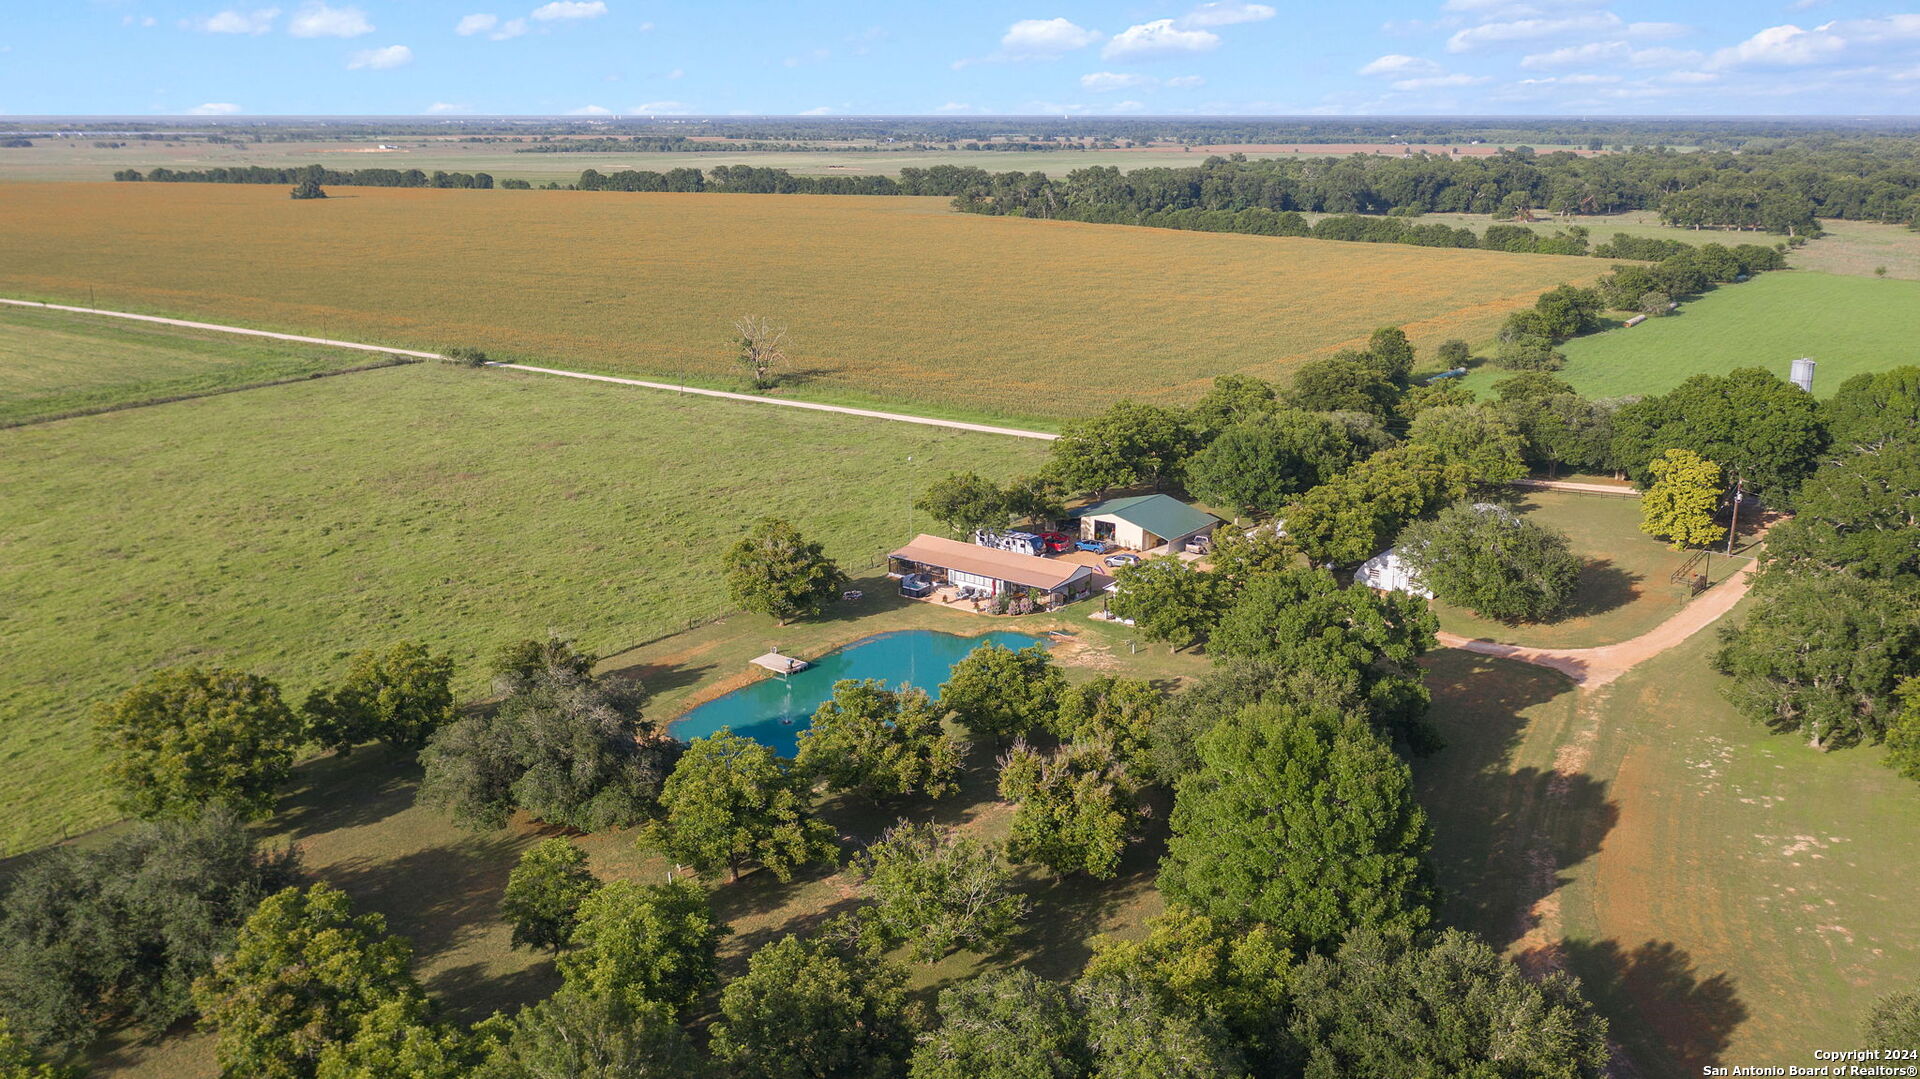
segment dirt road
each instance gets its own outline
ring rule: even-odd
[[[1631,668],[1679,644],[1719,619],[1747,593],[1757,561],[1750,561],[1656,628],[1638,637],[1612,645],[1577,649],[1542,649],[1470,639],[1446,632],[1439,633],[1440,644],[1486,655],[1512,659],[1561,671],[1582,688],[1595,688],[1606,685]]]
[[[841,414],[884,421],[909,423],[970,432],[1052,441],[1059,436],[1051,433],[778,398],[509,363],[496,363],[489,366],[556,376],[590,380],[690,395]],[[346,349],[437,360],[446,358],[436,353],[371,344],[273,332],[249,328],[73,306],[0,298],[0,304],[101,316]]]

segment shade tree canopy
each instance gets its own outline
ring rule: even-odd
[[[1110,613],[1117,618],[1131,620],[1146,640],[1164,641],[1177,650],[1204,642],[1218,617],[1223,598],[1220,579],[1175,556],[1164,556],[1117,568],[1112,575],[1118,590],[1107,600]]]
[[[327,1050],[352,1042],[366,1019],[384,1006],[393,1004],[414,1021],[424,1018],[429,1004],[410,971],[412,948],[405,939],[388,935],[380,914],[355,914],[346,894],[322,882],[305,889],[290,888],[265,899],[244,923],[231,950],[216,960],[212,971],[194,983],[194,999],[205,1024],[217,1031],[215,1054],[224,1075],[282,1079],[310,1079]]]
[[[887,1079],[902,1072],[913,1049],[917,1017],[910,1012],[902,969],[870,953],[842,946],[825,935],[809,939],[788,936],[753,953],[745,974],[729,983],[721,994],[720,1017],[710,1028],[712,1055],[741,1079]]]
[[[435,655],[421,642],[401,641],[385,649],[370,649],[354,654],[339,685],[311,692],[302,705],[313,741],[343,754],[357,744],[380,739],[396,750],[411,752],[422,748],[432,733],[454,719],[453,666],[451,656]]]
[[[1138,829],[1138,818],[1127,780],[1110,748],[1096,743],[1069,744],[1047,753],[1020,742],[1000,759],[999,796],[1016,804],[1007,844],[1007,855],[1015,861],[1039,864],[1057,877],[1080,872],[1100,881],[1114,878],[1122,855]]]
[[[781,624],[818,613],[827,603],[837,598],[849,580],[818,543],[806,540],[792,524],[778,518],[768,517],[760,519],[722,558],[729,598],[743,609],[772,617]]]
[[[1098,415],[1066,424],[1051,447],[1047,473],[1070,491],[1100,494],[1109,489],[1144,484],[1157,488],[1177,478],[1196,441],[1187,417],[1178,410],[1122,400]]]
[[[1726,529],[1714,521],[1722,489],[1720,465],[1686,449],[1672,449],[1647,465],[1652,481],[1642,493],[1642,532],[1668,540],[1674,550],[1712,544],[1726,535]]]
[[[599,885],[588,867],[585,852],[565,837],[552,837],[526,849],[509,875],[501,903],[501,915],[512,926],[512,945],[557,950],[571,941],[580,907]]]
[[[1920,584],[1854,577],[1831,571],[1790,573],[1771,568],[1762,572],[1750,593],[1754,602],[1743,624],[1722,630],[1723,647],[1713,656],[1714,667],[1731,678],[1722,690],[1739,711],[1775,730],[1802,732],[1814,749],[1882,741],[1901,708],[1895,694],[1906,679],[1920,674]]]
[[[529,671],[513,666],[499,681],[516,687],[494,709],[465,716],[435,732],[421,755],[424,773],[418,796],[423,803],[445,808],[458,825],[478,830],[501,829],[515,810],[523,810],[536,818],[588,831],[633,824],[648,815],[681,747],[640,714],[646,691],[635,681],[582,673],[584,657],[569,652],[548,654]]]
[[[1434,511],[1466,494],[1472,474],[1466,464],[1451,460],[1430,444],[1410,444],[1377,452],[1332,480],[1307,492],[1282,512],[1288,537],[1317,563],[1354,566],[1377,554],[1412,519]]]
[[[930,964],[959,949],[990,953],[1008,940],[1027,904],[1013,889],[1011,872],[1000,846],[928,824],[902,822],[892,827],[855,859],[855,868],[865,877],[862,890],[873,902],[871,917],[890,943],[906,945],[915,959]]]
[[[939,689],[939,706],[952,712],[958,722],[974,736],[998,744],[1047,728],[1056,716],[1067,681],[1044,645],[1036,644],[1016,651],[991,642],[978,647],[950,669],[948,679]]]
[[[1801,487],[1795,516],[1774,526],[1767,537],[1766,558],[1783,563],[1827,566],[1863,576],[1920,578],[1920,439],[1890,440],[1822,464]]]
[[[1651,396],[1624,406],[1615,413],[1612,457],[1637,480],[1646,480],[1651,462],[1670,449],[1684,449],[1721,464],[1730,478],[1780,504],[1791,505],[1794,492],[1815,466],[1825,443],[1818,405],[1810,395],[1762,368],[1741,368],[1724,375],[1695,375],[1665,395]]]
[[[707,875],[726,868],[736,880],[747,865],[757,864],[785,882],[802,866],[833,862],[837,856],[833,829],[814,815],[808,781],[782,764],[770,748],[725,730],[712,736],[693,739],[660,792],[661,818],[649,826],[647,838],[673,859]]]
[[[920,1038],[908,1070],[909,1079],[1083,1079],[1089,1066],[1082,1017],[1063,987],[1039,978],[1021,967],[983,974],[940,990],[937,1006],[938,1024]]]
[[[1198,499],[1248,516],[1274,513],[1294,495],[1325,482],[1355,459],[1355,445],[1343,427],[1326,417],[1290,408],[1255,412],[1230,424],[1186,463],[1187,488]]]
[[[0,1015],[26,1046],[63,1053],[82,1048],[100,1034],[127,1025],[156,1036],[194,1012],[191,983],[211,969],[215,957],[231,947],[240,927],[262,898],[298,882],[300,861],[292,850],[262,850],[241,814],[217,805],[198,818],[142,823],[88,850],[62,846],[24,864],[11,876],[0,898]]]
[[[800,732],[796,770],[825,783],[830,789],[851,792],[875,801],[910,797],[941,798],[956,792],[963,746],[945,733],[941,725],[942,710],[920,689],[890,689],[883,679],[836,681],[832,697],[817,708],[809,728]]]
[[[567,985],[598,998],[620,1000],[637,1014],[656,1004],[684,1017],[715,980],[715,948],[726,929],[715,920],[704,888],[686,879],[645,886],[628,880],[614,880],[589,893],[579,906],[570,948],[555,963]]]
[[[1227,926],[1267,925],[1293,947],[1326,947],[1357,927],[1416,931],[1431,921],[1434,896],[1426,855],[1432,838],[1426,816],[1414,795],[1410,770],[1362,719],[1326,710],[1257,704],[1213,727],[1199,740],[1200,769],[1180,781],[1158,885],[1170,901],[1183,903]]]
[[[1507,622],[1539,622],[1552,620],[1573,602],[1579,585],[1581,562],[1570,550],[1567,537],[1494,505],[1456,503],[1432,519],[1417,521],[1402,533],[1397,550],[1439,599],[1468,608],[1485,617]]]
[[[1409,444],[1431,446],[1446,460],[1463,468],[1470,482],[1483,485],[1499,485],[1524,476],[1523,441],[1497,410],[1483,406],[1445,406],[1425,410],[1413,419],[1408,430]]]
[[[93,720],[98,744],[108,757],[106,770],[122,809],[142,819],[194,817],[209,803],[223,803],[257,819],[268,815],[281,787],[290,776],[295,753],[305,742],[305,726],[282,699],[278,686],[263,677],[238,670],[196,666],[155,671],[115,699],[95,706]]]

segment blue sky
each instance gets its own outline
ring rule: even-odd
[[[10,0],[0,21],[0,114],[35,115],[968,114],[1477,114],[1669,115],[1912,114],[1920,111],[1920,12],[1845,0],[1398,0],[1386,3],[1185,2],[761,3],[642,0],[256,0],[235,4],[137,0]]]

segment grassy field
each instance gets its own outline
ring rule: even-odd
[[[7,507],[0,549],[0,652],[7,656],[9,692],[0,703],[0,757],[9,771],[0,799],[0,851],[19,849],[110,818],[85,728],[86,707],[156,666],[197,661],[237,663],[281,679],[295,699],[353,650],[410,636],[454,652],[466,693],[482,686],[474,661],[511,638],[561,630],[604,655],[726,611],[717,563],[722,546],[762,513],[788,517],[856,571],[928,521],[910,511],[909,498],[930,478],[956,468],[1006,475],[1038,466],[1041,443],[667,395],[515,373],[412,365],[0,432],[0,499]]]
[[[1912,329],[1920,315],[1920,282],[1875,279],[1805,271],[1765,273],[1751,282],[1722,287],[1683,305],[1675,315],[1572,340],[1562,347],[1569,361],[1559,374],[1582,393],[1594,397],[1664,392],[1695,373],[1721,373],[1744,366],[1760,366],[1786,378],[1793,358],[1811,357],[1818,361],[1815,396],[1829,396],[1846,377],[1914,362]],[[1485,366],[1469,376],[1468,382],[1483,390],[1504,373]]]
[[[796,174],[898,175],[901,168],[955,165],[995,171],[1041,171],[1058,177],[1078,168],[1111,166],[1123,169],[1196,166],[1212,154],[1242,153],[1256,159],[1318,154],[1344,155],[1362,148],[1347,144],[1302,144],[1297,147],[1157,147],[1117,150],[1003,152],[954,150],[787,152],[516,153],[509,144],[470,144],[420,137],[392,137],[351,142],[334,141],[213,144],[195,140],[176,144],[137,142],[115,149],[95,148],[93,139],[35,139],[33,147],[0,149],[0,182],[104,181],[121,169],[197,169],[246,166],[287,167],[319,163],[333,169],[382,168],[486,172],[498,179],[524,179],[534,183],[571,183],[588,167],[604,173],[626,169],[660,171],[740,165],[784,169]],[[1492,153],[1493,146],[1461,147],[1475,154]],[[1398,154],[1397,147],[1366,147]]]
[[[20,185],[0,185],[0,294],[67,301],[95,296],[95,305],[415,347],[474,344],[494,354],[606,372],[732,383],[731,321],[749,311],[786,321],[795,336],[794,392],[1043,417],[1084,414],[1122,397],[1190,401],[1219,373],[1236,370],[1281,377],[1298,361],[1361,343],[1380,325],[1402,325],[1424,349],[1450,337],[1488,338],[1507,313],[1563,281],[1589,282],[1610,267],[1600,260],[1185,232],[954,214],[942,199],[354,189],[322,202],[292,202],[277,188],[206,185]]]
[[[1920,790],[1879,765],[1876,748],[1819,755],[1793,738],[1773,736],[1728,708],[1706,663],[1714,635],[1705,632],[1596,693],[1581,694],[1554,672],[1450,650],[1429,658],[1436,712],[1448,748],[1414,768],[1437,831],[1436,859],[1451,918],[1487,934],[1535,967],[1562,966],[1580,975],[1642,1076],[1678,1079],[1711,1064],[1814,1064],[1813,1048],[1856,1045],[1858,1018],[1877,996],[1912,984],[1912,957],[1920,946],[1920,919],[1911,902],[1910,868],[1920,856]]]
[[[1669,576],[1687,557],[1640,531],[1641,507],[1638,498],[1529,490],[1513,508],[1528,519],[1568,535],[1572,551],[1585,561],[1578,591],[1571,612],[1556,622],[1513,626],[1476,616],[1468,610],[1437,602],[1433,605],[1443,629],[1468,637],[1545,648],[1581,648],[1617,643],[1644,634],[1680,610],[1688,598],[1684,587],[1669,584]],[[1747,558],[1712,559],[1711,575],[1715,581],[1726,579]]]
[[[275,380],[308,377],[381,361],[379,354],[269,341],[120,320],[0,305],[0,425],[226,389]]]
[[[1789,259],[1791,266],[1825,273],[1874,277],[1876,268],[1885,268],[1887,277],[1911,281],[1920,279],[1920,231],[1899,225],[1835,220],[1826,220],[1821,223],[1826,234],[1790,252]]]

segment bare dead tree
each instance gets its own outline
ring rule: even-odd
[[[753,388],[761,390],[772,388],[778,381],[777,369],[785,365],[788,359],[787,350],[791,343],[787,329],[764,316],[746,315],[736,320],[734,327],[738,336],[739,364],[748,371]]]

